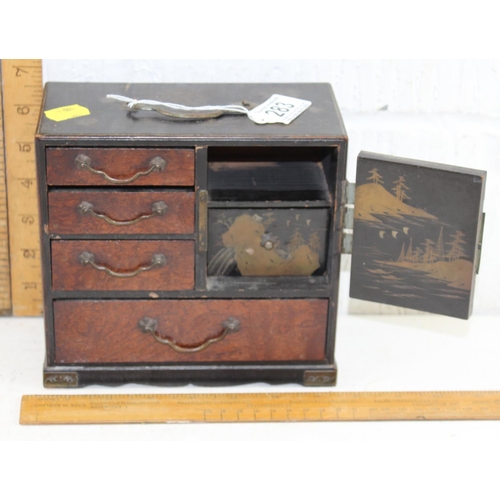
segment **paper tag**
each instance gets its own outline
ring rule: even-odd
[[[252,110],[248,114],[249,118],[257,124],[282,123],[287,125],[290,123],[308,108],[312,104],[310,101],[274,94],[269,99]]]
[[[66,120],[80,117],[90,115],[89,109],[78,104],[74,104],[45,111],[44,113],[47,118],[54,121],[58,122]]]

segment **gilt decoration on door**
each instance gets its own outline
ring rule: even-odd
[[[354,248],[351,275],[351,296],[390,304],[467,318],[473,280],[476,245],[483,178],[476,175],[468,175],[461,172],[445,171],[399,163],[360,159],[358,163],[354,216]]]

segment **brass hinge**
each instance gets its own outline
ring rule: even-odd
[[[207,208],[208,198],[208,193],[205,189],[198,192],[198,250],[201,252],[207,252],[207,243],[208,221],[208,212]]]
[[[354,183],[350,183],[347,181],[343,181],[342,218],[342,253],[347,254],[352,254],[353,233],[354,213],[355,188],[356,184]]]

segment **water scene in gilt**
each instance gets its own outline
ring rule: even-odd
[[[459,189],[457,193],[449,194],[449,190],[457,187],[448,177],[437,174],[426,180],[418,169],[401,165],[385,169],[382,163],[379,169],[372,164],[358,172],[355,203],[355,215],[354,235],[356,248],[353,256],[351,294],[355,297],[461,317],[468,308],[474,271],[474,247],[477,229],[477,216],[472,218],[474,204],[478,205],[478,190]],[[472,176],[467,176],[472,187]]]

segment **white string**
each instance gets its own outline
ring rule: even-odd
[[[249,111],[244,106],[236,105],[216,105],[194,106],[187,106],[180,104],[143,99],[139,100],[119,95],[109,94],[105,97],[128,103],[127,107],[131,109],[152,110],[156,110],[157,107],[166,107],[174,110],[189,111],[222,111],[229,114],[244,114],[248,115]]]

